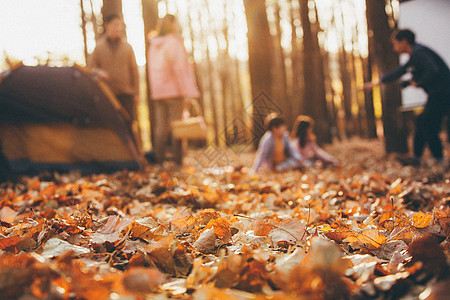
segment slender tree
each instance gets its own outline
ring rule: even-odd
[[[158,18],[158,0],[142,0],[142,10],[144,26],[144,37],[145,41],[146,65],[148,64],[148,57],[147,52],[148,54],[149,43],[148,34],[153,30],[155,30]],[[146,68],[146,87],[147,87],[146,91],[149,114],[150,124],[154,119],[154,114],[153,103],[150,98],[150,84],[149,77],[148,68]],[[153,146],[154,143],[153,126],[150,126],[151,136],[151,140]]]
[[[302,91],[304,90],[303,69],[302,52],[300,46],[299,38],[297,34],[299,30],[299,25],[300,21],[298,15],[299,10],[298,7],[299,5],[298,0],[291,0],[290,4],[291,38],[291,54],[292,84],[292,95],[291,99],[292,105],[291,104],[292,111],[295,116],[299,115],[302,109],[304,98]]]
[[[285,120],[288,124],[293,124],[295,117],[292,113],[291,102],[287,93],[288,91],[287,81],[286,58],[282,44],[281,14],[281,11],[279,1],[274,1],[272,5],[273,5],[274,24],[276,30],[274,38],[275,62],[276,67],[275,70],[276,75],[274,79],[275,79],[275,89],[274,91],[277,98],[273,100],[278,103],[282,111],[282,115]]]
[[[303,32],[304,71],[305,75],[304,104],[303,110],[305,114],[312,116],[316,121],[315,129],[319,142],[331,143],[331,134],[330,130],[331,126],[328,111],[325,93],[324,73],[321,49],[319,44],[317,35],[319,27],[317,16],[314,24],[311,24],[310,17],[309,0],[300,0],[300,13]]]
[[[84,49],[84,56],[86,64],[87,64],[88,56],[87,40],[86,23],[86,15],[84,7],[83,0],[80,0],[81,18],[81,24],[83,37]]]
[[[210,10],[210,4],[208,0],[205,0],[203,4],[205,10],[201,11],[205,14],[205,20],[207,23],[203,24],[202,29],[208,33],[203,34],[204,41],[206,45],[206,57],[209,94],[211,102],[211,107],[213,119],[213,125],[215,133],[214,138],[215,145],[219,145],[219,135],[221,132],[220,128],[222,124],[219,119],[219,109],[221,108],[218,96],[221,94],[216,91],[216,83],[215,79],[216,75],[215,65],[212,59],[211,54],[211,48],[208,39],[210,32],[211,34],[210,27],[206,25],[211,23],[213,17]],[[216,44],[218,39],[215,39]]]
[[[373,93],[370,91],[364,91],[364,97],[365,111],[367,122],[367,137],[370,139],[376,139],[377,137],[376,122],[374,106],[373,99]],[[372,73],[370,56],[366,58],[362,58],[363,70],[363,74],[364,82],[368,82],[372,81]]]
[[[261,105],[258,102],[263,92],[271,101],[272,97],[273,77],[272,71],[274,64],[274,48],[268,22],[265,3],[265,0],[244,0],[245,12],[247,21],[248,33],[249,61],[249,69],[251,80],[251,84],[253,103],[253,143],[256,148],[260,138],[264,132],[264,126],[263,122],[264,116],[268,113],[267,106]]]
[[[109,15],[116,14],[122,17],[123,16],[122,11],[122,0],[103,0],[103,5],[101,11],[103,17],[105,17]]]
[[[391,48],[390,38],[392,33],[392,29],[389,25],[388,21],[388,17],[385,9],[386,5],[386,1],[380,1],[366,0],[366,10],[369,34],[369,50],[375,64],[379,73],[383,74],[398,66],[398,57]],[[381,85],[382,111],[382,115],[385,143],[385,148],[387,153],[404,153],[408,152],[407,137],[407,130],[403,116],[399,109],[401,105],[401,96],[400,89],[398,84]]]
[[[99,27],[98,18],[95,12],[93,0],[89,0],[91,10],[90,21],[92,24],[95,38],[96,42],[100,37],[101,32],[99,32]]]

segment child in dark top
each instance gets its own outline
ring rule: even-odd
[[[274,170],[279,172],[293,168],[298,167],[298,162],[301,157],[296,156],[290,145],[286,126],[283,119],[275,113],[270,113],[265,119],[265,126],[267,130],[266,132],[260,140],[253,167],[253,171],[258,171],[265,167],[272,171]]]
[[[303,115],[297,116],[297,118],[292,129],[291,136],[291,146],[298,154],[294,155],[301,158],[299,160],[299,165],[304,167],[308,167],[314,164],[317,159],[322,161],[326,163],[330,163],[335,166],[339,166],[339,161],[331,155],[319,147],[316,142],[316,138],[313,132],[313,127],[314,121],[311,117]]]

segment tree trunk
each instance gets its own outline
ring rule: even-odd
[[[380,1],[366,0],[366,10],[370,41],[371,46],[369,48],[375,64],[378,70],[379,74],[383,74],[392,69],[398,66],[398,57],[391,48],[390,38],[392,31],[388,22],[388,17],[385,10],[386,2]],[[398,84],[381,85],[382,111],[382,116],[385,140],[385,148],[387,153],[404,153],[408,152],[407,137],[407,132],[403,116],[399,109],[401,105],[401,96],[400,89]]]
[[[273,102],[272,93],[273,76],[272,71],[274,64],[274,47],[270,33],[265,4],[265,0],[244,0],[245,9],[248,31],[249,65],[249,69],[251,80],[251,84],[253,104],[253,136],[252,140],[255,147],[256,148],[262,135],[263,135],[265,130],[264,125],[264,119],[267,114],[276,109]]]
[[[230,67],[231,67],[230,73],[231,79],[234,83],[235,89],[234,88],[233,100],[236,112],[235,115],[238,121],[234,124],[235,128],[234,130],[236,133],[245,132],[244,138],[239,139],[239,143],[246,143],[249,141],[247,139],[250,133],[248,126],[250,118],[246,113],[244,99],[242,84],[241,65],[242,65],[237,56],[232,59]],[[231,19],[230,23],[235,21],[237,18],[237,14],[235,10],[231,9],[229,10],[233,13],[230,13]],[[234,30],[232,38],[234,41],[238,41],[237,33],[238,35],[238,30]]]
[[[99,31],[99,25],[97,20],[97,16],[94,9],[94,4],[92,0],[89,0],[90,5],[91,9],[90,22],[92,23],[95,39],[96,41],[100,38],[101,34]]]
[[[235,131],[233,122],[236,117],[235,112],[235,108],[233,96],[234,90],[233,83],[230,77],[231,71],[231,61],[229,55],[229,42],[228,29],[227,15],[228,11],[227,6],[227,2],[224,0],[223,5],[224,17],[223,15],[222,33],[225,43],[225,47],[222,52],[222,67],[220,71],[220,75],[222,83],[222,93],[223,97],[222,101],[224,114],[224,130],[226,145],[230,145],[231,141],[232,132],[228,132],[228,129],[231,128]]]
[[[297,33],[298,28],[295,22],[297,20],[298,22],[298,17],[296,13],[298,10],[293,1],[298,4],[298,0],[291,0],[290,2],[291,36],[291,42],[292,48],[291,52],[292,80],[292,98],[291,96],[292,105],[291,105],[293,114],[297,116],[301,113],[303,105],[304,100],[302,92],[304,88],[303,71],[303,67],[302,60],[300,55],[301,53],[299,45],[299,39]]]
[[[353,119],[351,107],[352,106],[351,83],[351,79],[350,72],[348,66],[348,61],[347,54],[344,48],[343,44],[339,54],[339,60],[340,72],[343,90],[343,105],[345,117],[345,134],[347,138],[353,136],[354,132]]]
[[[373,99],[373,95],[371,91],[365,91],[364,93],[365,111],[367,123],[367,137],[370,139],[376,139],[377,137],[376,122],[374,108]],[[365,59],[362,58],[363,70],[364,82],[368,82],[372,81],[372,76],[371,63],[370,56]]]
[[[338,129],[338,112],[334,101],[335,95],[334,90],[331,83],[332,79],[331,80],[330,61],[330,56],[327,51],[327,55],[323,57],[324,71],[325,69],[324,77],[327,96],[329,95],[329,110],[330,124],[331,126],[330,131],[333,139],[335,137],[341,140],[340,133]]]
[[[211,52],[210,47],[208,42],[208,38],[212,32],[208,30],[211,27],[205,27],[207,34],[202,35],[204,40],[206,44],[206,58],[208,77],[208,86],[210,97],[211,102],[211,107],[213,119],[213,125],[215,133],[214,137],[214,141],[217,146],[220,144],[219,136],[222,132],[221,131],[221,122],[219,117],[220,115],[218,112],[221,107],[217,96],[221,93],[216,92],[216,74],[215,65],[211,57]],[[208,0],[205,0],[203,4],[206,9],[206,19],[210,25],[211,21],[212,23],[212,18],[211,14],[210,7]],[[214,37],[217,43],[215,35]]]
[[[103,0],[103,5],[101,11],[103,18],[103,19],[108,16],[111,15],[115,14],[123,18],[122,9],[122,0]]]
[[[276,1],[274,4],[274,21],[276,30],[275,41],[275,60],[276,66],[275,87],[274,94],[276,95],[276,99],[274,99],[279,105],[282,111],[282,116],[287,124],[293,124],[296,116],[293,116],[291,106],[291,102],[288,96],[287,92],[288,88],[287,85],[286,62],[286,57],[283,48],[281,44],[281,36],[282,34],[281,25],[280,6]]]
[[[84,55],[86,64],[87,66],[88,58],[87,37],[86,26],[86,16],[83,3],[83,0],[80,0],[81,18],[81,24],[83,37],[84,49]],[[94,25],[95,27],[95,24]]]
[[[144,27],[145,49],[146,66],[148,65],[148,55],[149,41],[147,36],[150,32],[156,28],[158,17],[158,0],[142,0],[142,8]],[[149,114],[150,126],[150,139],[153,146],[154,144],[154,133],[152,124],[152,120],[155,119],[153,103],[150,97],[150,81],[149,77],[148,68],[146,67],[146,87],[147,87],[146,91]]]
[[[304,60],[305,87],[304,92],[304,113],[311,116],[316,120],[315,130],[319,142],[326,143],[331,143],[330,123],[325,94],[324,73],[321,49],[319,45],[317,34],[317,30],[313,30],[309,17],[309,11],[308,0],[300,0],[300,13],[302,26],[304,35],[303,38]],[[316,26],[319,20],[316,20]]]

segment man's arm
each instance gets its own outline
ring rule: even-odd
[[[395,69],[389,72],[384,75],[380,79],[370,82],[365,83],[363,87],[366,90],[370,90],[379,85],[382,83],[386,83],[391,82],[399,78],[406,73],[407,69],[408,63]]]
[[[387,83],[392,82],[398,79],[403,75],[405,74],[409,65],[409,61],[408,63],[384,74],[380,80],[381,83]]]

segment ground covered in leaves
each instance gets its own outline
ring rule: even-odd
[[[182,169],[154,166],[143,172],[121,172],[111,175],[48,174],[21,178],[19,182],[3,184],[0,190],[0,294],[3,299],[164,299],[169,298],[192,299],[422,299],[445,299],[449,284],[449,231],[450,169],[446,166],[436,166],[428,158],[420,168],[402,167],[391,157],[384,156],[381,142],[357,140],[335,144],[327,149],[341,161],[343,166],[339,168],[317,167],[278,174],[248,174],[241,164],[248,165],[252,154],[241,154],[240,158],[248,157],[246,161],[236,161],[232,167],[197,168],[195,163],[204,152],[191,153]]]

